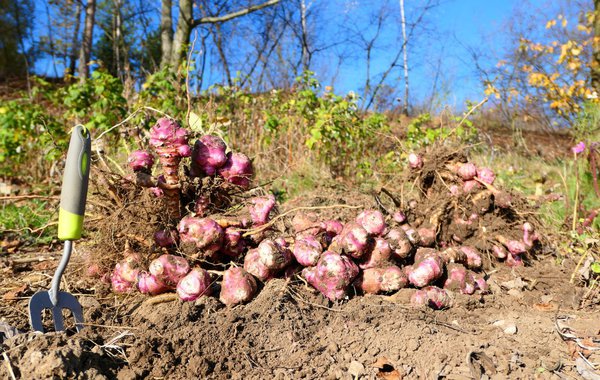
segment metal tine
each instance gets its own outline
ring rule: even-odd
[[[52,311],[54,323],[55,331],[59,332],[60,331],[64,331],[64,322],[62,314],[62,308],[58,306],[54,306],[56,307],[52,307]]]

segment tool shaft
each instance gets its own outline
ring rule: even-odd
[[[60,262],[56,270],[52,280],[51,285],[49,292],[50,300],[55,307],[58,303],[58,293],[62,276],[71,256],[73,242],[67,239],[64,243],[64,248],[62,257]]]

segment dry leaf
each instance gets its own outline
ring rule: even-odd
[[[546,312],[556,311],[557,309],[557,305],[550,303],[535,303],[537,304],[533,304],[533,308],[539,311]]]
[[[28,284],[25,284],[15,289],[9,291],[2,296],[3,300],[8,301],[12,301],[16,300],[24,295],[24,294],[28,288]]]

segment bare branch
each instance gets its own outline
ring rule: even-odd
[[[201,24],[211,24],[223,22],[231,20],[235,18],[243,16],[251,13],[265,8],[271,6],[278,4],[282,0],[269,0],[264,3],[256,5],[227,14],[220,16],[209,16],[200,18],[193,21],[192,26],[195,27]]]

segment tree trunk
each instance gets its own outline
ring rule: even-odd
[[[305,0],[301,0],[301,27],[302,33],[301,37],[302,53],[302,66],[303,72],[308,71],[310,66],[310,52],[308,46],[308,41],[307,18],[307,13],[308,7]]]
[[[172,13],[172,0],[162,0],[161,13],[161,58],[160,67],[163,68],[170,64],[171,60],[173,40]]]
[[[403,41],[403,54],[404,68],[405,90],[405,97],[404,101],[403,110],[404,115],[408,116],[409,100],[409,88],[408,61],[407,46],[408,44],[406,32],[406,22],[405,15],[404,0],[400,0],[401,22]]]
[[[594,35],[592,47],[593,49],[592,61],[590,65],[591,75],[591,83],[596,92],[599,97],[600,95],[600,0],[594,0]]]
[[[69,56],[69,74],[74,75],[76,67],[77,57],[77,53],[79,49],[79,31],[81,23],[80,21],[81,15],[82,5],[80,1],[75,1],[76,8],[73,27],[74,26],[72,43]]]
[[[176,72],[182,59],[185,55],[185,51],[190,41],[190,36],[192,28],[193,19],[192,10],[192,0],[179,0],[179,14],[176,31],[174,36],[171,56],[171,65],[173,70]]]
[[[96,0],[88,0],[86,6],[86,11],[85,24],[81,46],[80,52],[78,73],[80,82],[84,82],[87,78],[89,74],[89,70],[88,63],[90,59],[91,50],[93,42],[93,33],[96,4]]]

